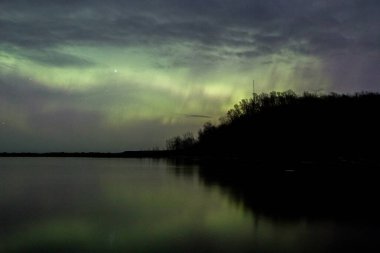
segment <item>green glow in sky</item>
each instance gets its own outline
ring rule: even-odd
[[[252,95],[252,83],[254,79],[256,93],[292,89],[296,92],[348,92],[366,90],[377,90],[379,58],[378,23],[377,2],[369,1],[357,8],[348,0],[344,3],[328,2],[313,0],[312,4],[300,1],[204,1],[123,1],[117,0],[88,2],[83,0],[54,2],[43,0],[36,2],[4,0],[0,2],[0,144],[0,151],[121,151],[127,149],[142,149],[164,145],[166,139],[188,131],[196,132],[208,120],[215,123],[237,102]],[[193,117],[197,115],[208,117]]]
[[[208,121],[216,122],[235,103],[244,98],[248,98],[252,92],[252,80],[255,79],[255,92],[277,90],[296,89],[310,79],[304,72],[309,68],[313,71],[321,71],[318,59],[286,52],[269,57],[254,59],[243,59],[236,57],[226,59],[220,54],[211,65],[208,59],[198,64],[196,59],[205,59],[192,54],[196,48],[192,45],[169,45],[158,48],[138,47],[82,46],[68,46],[58,47],[53,50],[63,60],[62,64],[48,64],[54,61],[55,54],[41,56],[42,62],[30,57],[31,53],[21,49],[11,52],[1,51],[0,64],[5,67],[0,70],[3,76],[18,76],[25,86],[39,86],[40,92],[45,89],[53,93],[60,93],[65,98],[57,99],[47,99],[38,106],[39,113],[54,113],[61,110],[92,112],[100,114],[102,119],[99,125],[111,129],[116,128],[120,129],[146,121],[154,121],[163,126],[180,126],[176,133],[191,131],[196,132],[205,122],[205,118],[188,118],[184,115],[204,115],[212,117]],[[11,109],[13,118],[9,124],[24,130],[30,129],[27,112],[17,107]],[[319,78],[313,80],[322,87],[328,84],[327,80]],[[71,58],[78,61],[79,65],[68,62]],[[213,53],[225,50],[221,48]]]

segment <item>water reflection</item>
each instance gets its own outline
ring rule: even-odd
[[[0,158],[0,252],[307,252],[364,251],[370,249],[378,249],[377,236],[380,232],[375,212],[364,211],[354,207],[358,198],[354,198],[351,207],[347,202],[334,206],[354,209],[358,215],[351,211],[342,214],[342,209],[333,208],[333,200],[328,202],[331,207],[313,209],[326,200],[302,199],[304,195],[299,193],[299,178],[280,174],[276,176],[245,174],[230,174],[226,166],[199,165],[199,163],[181,163],[164,160],[136,159],[102,159],[36,158],[24,159]],[[336,197],[339,192],[332,195],[337,202],[342,201]]]
[[[57,159],[53,158],[13,159],[0,159],[0,252],[191,252],[234,252],[239,247],[250,252],[252,232],[252,219],[245,211],[236,208],[222,195],[215,189],[210,189],[201,184],[197,178],[186,177],[177,177],[168,172],[170,165],[165,161],[128,159]]]
[[[379,249],[380,245],[377,238],[380,232],[379,207],[376,201],[380,186],[374,173],[361,173],[345,170],[327,174],[325,170],[319,171],[274,169],[269,172],[255,170],[251,164],[243,163],[221,163],[217,161],[205,161],[191,174],[186,170],[183,175],[198,176],[207,187],[216,187],[238,207],[243,206],[253,217],[254,238],[255,250],[262,252],[360,252]],[[185,161],[171,160],[175,165],[175,174],[180,175],[182,170],[180,164]]]

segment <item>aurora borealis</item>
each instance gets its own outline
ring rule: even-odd
[[[113,152],[163,147],[167,138],[188,131],[195,132],[207,120],[216,121],[236,102],[251,95],[253,78],[258,92],[293,89],[297,92],[309,91],[336,92],[379,91],[380,71],[380,2],[376,0],[202,0],[112,0],[108,1],[86,0],[49,1],[45,0],[0,0],[0,152],[100,151]]]

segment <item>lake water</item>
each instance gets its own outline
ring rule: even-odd
[[[357,221],[338,221],[328,218],[307,219],[309,218],[286,219],[275,216],[258,214],[217,184],[206,184],[204,179],[196,172],[198,168],[194,165],[177,165],[166,160],[138,159],[42,158],[0,158],[0,252],[336,252],[359,251],[379,248],[378,238],[380,230],[376,223]]]

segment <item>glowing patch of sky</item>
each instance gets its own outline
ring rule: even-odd
[[[74,56],[80,59],[84,59],[92,64],[81,68],[70,66],[51,66],[32,61],[21,56],[9,54],[2,58],[2,65],[11,66],[2,71],[6,73],[16,73],[43,85],[57,89],[61,89],[81,93],[89,93],[85,96],[90,100],[95,98],[103,106],[97,109],[107,111],[111,118],[119,119],[140,117],[145,118],[159,117],[168,113],[202,113],[220,116],[223,111],[241,98],[249,97],[252,91],[251,82],[255,79],[257,92],[275,89],[286,89],[295,88],[305,82],[310,82],[304,73],[295,73],[296,67],[313,65],[311,70],[318,74],[318,61],[314,58],[291,54],[273,55],[271,59],[266,58],[250,59],[231,58],[227,60],[217,60],[214,64],[198,69],[196,63],[191,61],[176,65],[177,61],[191,57],[193,47],[169,46],[165,48],[109,47],[65,47],[57,49],[60,53]],[[123,103],[123,97],[129,98],[128,93],[135,93],[139,103],[132,105],[127,102]],[[218,106],[213,105],[217,100]],[[92,89],[98,93],[93,94]],[[303,72],[303,69],[297,70]]]
[[[166,138],[189,131],[196,132],[205,121],[217,122],[233,104],[251,96],[253,79],[256,93],[292,89],[296,91],[327,92],[338,90],[355,91],[363,89],[376,90],[376,82],[380,79],[377,71],[379,64],[375,9],[378,4],[372,1],[359,10],[351,4],[326,3],[313,5],[291,0],[285,4],[280,1],[201,1],[163,1],[159,3],[148,1],[123,1],[95,2],[91,6],[85,1],[58,3],[42,0],[37,3],[24,1],[1,1],[0,6],[0,75],[0,140],[3,144],[0,151],[22,149],[23,136],[29,136],[28,149],[33,146],[58,151],[83,149],[77,151],[118,151],[127,149],[148,148],[154,145],[163,146]],[[50,147],[50,140],[55,140],[54,147]],[[188,115],[199,115],[207,117],[188,117]],[[370,16],[373,20],[362,19]],[[45,140],[41,145],[38,140]]]

